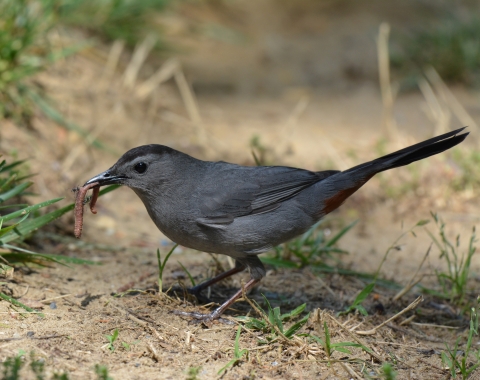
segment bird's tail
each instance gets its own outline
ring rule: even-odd
[[[464,127],[421,142],[387,155],[381,157],[369,162],[356,166],[345,171],[344,173],[362,172],[366,175],[370,177],[377,173],[394,168],[404,166],[419,160],[435,155],[451,148],[459,144],[467,137],[468,133],[458,134],[466,128]]]
[[[319,186],[325,187],[323,193],[325,198],[320,215],[325,215],[337,208],[351,195],[361,187],[371,178],[377,173],[398,167],[407,165],[411,163],[445,151],[462,142],[469,133],[458,134],[466,128],[461,128],[456,130],[427,140],[363,164],[356,166],[345,171],[334,174],[324,181],[319,182]]]

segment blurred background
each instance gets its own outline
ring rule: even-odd
[[[262,163],[303,167],[312,170],[347,168],[434,135],[466,125],[472,134],[460,148],[417,164],[377,176],[339,211],[344,223],[359,218],[361,222],[353,239],[363,239],[370,250],[373,238],[391,242],[392,236],[378,232],[391,230],[396,237],[402,221],[426,219],[433,210],[452,222],[455,231],[469,230],[478,220],[478,185],[480,181],[478,143],[480,64],[480,6],[477,1],[407,0],[400,2],[377,0],[258,0],[191,0],[5,0],[0,3],[0,151],[4,158],[26,159],[24,173],[33,174],[35,200],[65,197],[64,204],[74,201],[70,189],[112,165],[128,149],[146,143],[162,143],[200,158],[254,165],[253,150]],[[157,246],[160,238],[140,203],[127,188],[102,198],[98,217],[87,216],[85,231],[88,239]],[[72,215],[56,228],[71,236]]]
[[[188,303],[158,296],[163,288],[210,278],[234,262],[178,247],[164,272],[156,279],[161,254],[164,260],[173,244],[155,228],[141,202],[129,188],[121,188],[98,199],[98,215],[85,211],[83,239],[74,239],[73,188],[112,166],[126,150],[148,142],[167,145],[201,159],[228,161],[245,165],[287,165],[314,170],[337,169],[343,170],[453,129],[468,126],[470,136],[460,146],[415,164],[376,175],[315,230],[262,256],[269,273],[252,295],[261,303],[260,293],[282,304],[282,309],[309,302],[307,308],[351,312],[341,330],[331,325],[336,339],[349,339],[343,332],[347,323],[367,329],[383,314],[390,315],[407,306],[391,293],[405,286],[405,299],[425,295],[425,302],[407,322],[417,316],[434,345],[419,351],[420,322],[408,342],[407,325],[398,331],[396,346],[373,346],[402,371],[398,378],[437,378],[448,367],[455,376],[454,360],[465,362],[471,348],[478,351],[477,337],[472,341],[480,277],[480,261],[476,248],[475,225],[479,223],[480,148],[480,1],[465,0],[0,0],[0,263],[2,311],[1,333],[2,355],[18,359],[32,348],[57,368],[77,374],[72,378],[86,379],[97,363],[107,363],[119,380],[136,371],[137,378],[158,378],[160,371],[171,371],[173,379],[193,368],[193,380],[202,366],[216,374],[232,354],[233,332],[225,330],[222,342],[213,328],[208,356],[200,337],[191,347],[188,323],[167,313]],[[165,361],[151,360],[146,340],[130,353],[130,346],[152,336],[143,324],[127,331],[126,319],[130,309],[162,324],[159,351]],[[248,379],[261,375],[269,378],[286,367],[277,342],[261,360],[252,352],[251,366],[236,367]],[[296,349],[285,354],[312,376],[298,377],[279,372],[278,378],[323,378],[332,367],[322,359],[314,365]],[[213,299],[219,303],[240,286],[240,275],[213,288]],[[368,355],[363,363],[337,349],[342,364],[355,361],[359,372],[372,370],[373,361]],[[42,300],[47,319],[22,318],[15,306],[30,311]],[[123,349],[113,354],[112,341],[119,325]],[[54,261],[85,265],[68,268],[58,265],[38,269]],[[380,343],[389,343],[395,333],[386,329]],[[471,325],[467,348],[457,344],[466,334]],[[385,378],[378,368],[367,377]],[[406,350],[394,357],[394,347]],[[320,326],[320,313],[312,319]]]

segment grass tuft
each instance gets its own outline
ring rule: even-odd
[[[239,326],[237,330],[234,346],[234,358],[218,371],[218,375],[222,374],[224,372],[229,368],[234,366],[237,365],[244,355],[248,355],[249,351],[246,349],[240,349],[239,341],[240,337],[241,330],[241,326]]]
[[[282,315],[279,307],[273,308],[267,298],[263,295],[268,311],[263,310],[255,301],[252,301],[254,307],[261,317],[261,319],[250,317],[237,317],[238,320],[245,323],[245,327],[254,330],[258,330],[265,334],[265,339],[260,339],[259,344],[269,344],[276,341],[281,338],[288,340],[292,339],[295,334],[307,323],[310,313],[307,314],[288,328],[285,325],[285,323],[297,317],[304,312],[307,304],[302,304],[290,312]]]
[[[125,41],[129,46],[134,47],[139,41],[144,39],[148,35],[153,35],[157,40],[161,40],[162,34],[160,29],[156,24],[154,18],[155,13],[164,10],[170,2],[170,0],[144,0],[140,1],[124,0],[62,0],[58,9],[60,21],[65,24],[82,28],[87,30],[109,41],[121,40]]]
[[[467,299],[468,290],[467,285],[471,267],[471,260],[476,251],[475,242],[476,244],[476,229],[473,227],[466,254],[459,254],[460,238],[458,234],[454,244],[448,238],[445,229],[445,224],[436,213],[431,213],[432,216],[438,229],[438,238],[428,230],[427,231],[433,242],[440,251],[440,258],[445,260],[447,265],[447,272],[435,270],[438,281],[442,288],[442,292],[429,291],[432,293],[443,298],[447,299],[454,304],[458,306],[465,306]]]
[[[397,40],[398,50],[391,55],[392,67],[407,77],[420,77],[426,66],[433,66],[442,78],[448,82],[476,85],[480,84],[480,68],[478,64],[480,60],[480,23],[478,17],[474,17],[466,22],[458,16],[451,17],[444,19],[436,26],[414,31],[409,35],[398,36]]]
[[[168,253],[162,263],[161,258],[160,250],[158,248],[157,251],[157,258],[159,274],[158,275],[158,281],[159,293],[162,294],[163,292],[163,273],[166,265],[170,257],[176,248],[177,248],[178,244],[175,244],[172,248]]]

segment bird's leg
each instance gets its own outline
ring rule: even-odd
[[[193,287],[188,289],[189,293],[196,296],[198,298],[203,298],[200,293],[205,289],[214,284],[230,276],[243,271],[246,267],[242,264],[237,261],[235,267],[218,275],[213,278]]]
[[[227,323],[231,323],[230,321],[220,318],[219,318],[223,313],[227,309],[239,298],[241,297],[244,291],[246,292],[250,289],[261,280],[252,278],[245,284],[244,288],[238,291],[229,299],[212,312],[207,314],[204,314],[196,312],[185,312],[176,310],[172,312],[177,315],[191,317],[197,320],[208,322],[219,319],[223,322]]]

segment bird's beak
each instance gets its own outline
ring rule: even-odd
[[[98,186],[103,186],[113,184],[122,184],[123,182],[126,178],[125,176],[118,176],[114,175],[108,170],[95,176],[89,180],[83,185],[85,186],[94,183],[98,183]]]

